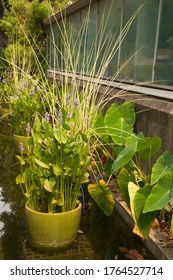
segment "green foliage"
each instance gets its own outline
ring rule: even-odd
[[[144,161],[148,161],[152,158],[150,157],[155,154],[160,150],[161,146],[161,141],[160,137],[148,137],[144,138],[140,138],[138,141],[137,146],[137,151],[141,159],[146,160]]]
[[[168,154],[168,152],[164,152],[157,160],[153,166],[151,172],[148,176],[143,176],[144,173],[138,172],[140,171],[138,168],[134,170],[128,169],[128,165],[120,171],[118,177],[118,184],[120,188],[123,198],[131,209],[134,220],[140,231],[145,238],[148,235],[152,222],[157,215],[159,211],[169,205],[170,202],[173,197],[173,160],[172,162],[173,157]],[[158,144],[160,142],[156,139],[156,148]],[[156,151],[158,150],[154,149]]]
[[[153,185],[159,181],[164,175],[172,169],[173,169],[173,155],[170,156],[168,152],[164,152],[157,160],[152,169],[151,180],[151,185]]]
[[[127,188],[129,182],[135,182],[135,177],[133,173],[131,174],[127,169],[123,167],[120,171],[118,175],[117,182],[118,182],[118,186],[119,186],[122,197],[127,204],[130,209],[130,199],[128,190],[128,186]]]
[[[28,203],[31,208],[38,211],[49,212],[61,212],[70,210],[75,208],[78,197],[80,193],[80,189],[81,183],[86,181],[88,177],[87,168],[91,159],[92,149],[96,146],[92,146],[90,134],[92,134],[92,128],[86,115],[86,102],[83,102],[83,96],[79,97],[80,93],[73,92],[70,88],[57,89],[54,85],[47,94],[51,97],[48,104],[47,111],[44,117],[36,115],[33,126],[31,126],[31,139],[28,148],[28,154],[26,158],[20,157],[21,167],[21,174],[16,178],[16,182],[20,183]],[[24,160],[25,165],[22,164]]]
[[[26,16],[27,16],[26,25],[26,29],[27,27],[30,36],[28,37],[32,37],[35,41],[38,48],[45,40],[46,36],[46,30],[43,21],[47,18],[50,13],[50,8],[46,1],[44,1],[40,2],[39,0],[35,0],[28,5]]]
[[[40,48],[42,43],[46,40],[46,29],[43,22],[51,13],[57,12],[65,6],[68,2],[67,0],[61,1],[62,0],[56,1],[49,1],[45,0],[41,1],[37,0],[30,1],[26,0],[9,0],[9,5],[5,5],[5,18],[0,21],[0,28],[4,31],[8,37],[9,42],[12,43],[17,40],[17,42],[23,44],[24,41],[26,41],[26,36],[29,39],[34,41],[36,46]]]
[[[99,182],[95,184],[89,184],[88,189],[89,192],[91,196],[97,204],[99,208],[103,211],[105,215],[109,216],[112,214],[114,207],[114,199],[112,194],[109,188],[104,180],[99,180]]]
[[[143,210],[143,213],[151,212],[156,210],[160,210],[165,207],[167,206],[167,205],[173,197],[173,169],[162,176],[160,179],[152,189],[152,190],[146,201],[145,206]]]
[[[104,122],[108,133],[111,137],[114,143],[119,144],[117,145],[122,145],[124,144],[126,139],[132,132],[134,128],[135,116],[134,105],[129,102],[125,102],[120,106],[117,105],[119,104],[113,103],[111,106],[107,111],[105,117]]]
[[[25,80],[21,79],[22,80],[19,80],[17,86],[14,82],[12,83],[7,83],[8,88],[7,89],[9,96],[10,111],[9,120],[15,134],[24,136],[29,135],[30,131],[30,128],[33,126],[36,114],[44,114],[46,110],[45,108],[46,104],[42,102],[43,99],[42,94],[36,81],[33,80],[32,82],[28,79]]]
[[[134,144],[131,144],[123,149],[118,155],[115,161],[113,162],[112,167],[112,173],[116,172],[116,171],[120,170],[120,168],[124,166],[130,161],[131,161],[136,151],[137,146],[135,142]]]
[[[68,1],[50,1],[45,0],[41,1],[37,0],[32,1],[22,0],[12,0],[14,1],[9,1],[9,5],[5,5],[4,18],[0,20],[0,29],[4,32],[7,37],[8,41],[8,46],[6,50],[6,59],[12,64],[14,63],[13,58],[14,55],[11,51],[12,47],[10,46],[12,45],[20,50],[16,55],[16,60],[19,56],[21,60],[22,55],[21,51],[24,47],[31,56],[32,47],[34,50],[34,52],[32,50],[32,54],[35,52],[37,56],[32,58],[34,69],[32,67],[32,73],[34,72],[35,68],[36,61],[40,61],[40,63],[45,63],[46,43],[46,28],[43,22],[49,15],[60,10]],[[16,63],[19,67],[20,62]],[[53,3],[51,7],[51,2]],[[43,66],[46,68],[46,65]]]
[[[119,107],[117,104],[113,104],[108,110],[105,115],[104,124],[108,134],[111,138],[116,148],[116,156],[112,164],[112,174],[116,175],[121,194],[124,199],[131,210],[132,215],[136,225],[144,237],[148,235],[151,224],[153,220],[156,216],[159,208],[159,201],[157,201],[158,197],[153,197],[152,193],[154,190],[153,184],[157,183],[157,187],[162,176],[164,180],[164,173],[172,167],[172,158],[165,154],[159,158],[151,170],[151,158],[161,149],[161,139],[158,137],[145,137],[142,132],[137,135],[133,133],[135,118],[134,106],[130,102],[126,102]],[[170,193],[172,190],[171,186],[168,182],[170,178],[166,182],[169,192],[165,198],[163,197],[162,205],[166,202],[172,197]],[[142,160],[148,162],[149,174],[145,174],[140,165]],[[146,212],[146,208],[150,203],[150,207]],[[161,194],[158,191],[158,196]],[[158,179],[156,178],[158,174]]]

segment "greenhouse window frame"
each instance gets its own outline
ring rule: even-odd
[[[110,88],[114,88],[118,90],[123,91],[130,93],[135,93],[145,95],[154,96],[160,98],[166,99],[173,100],[173,92],[171,87],[170,90],[161,88],[158,87],[153,84],[147,85],[138,84],[126,83],[120,80],[121,81],[112,81],[104,78],[90,77],[86,75],[76,74],[75,75],[75,80],[78,81],[76,80],[83,82],[89,82],[96,83],[96,84]],[[65,78],[72,79],[74,78],[74,73],[69,73],[52,69],[48,69],[47,73],[48,77],[49,78],[53,79],[62,80]]]
[[[144,81],[143,82],[137,79],[136,80],[134,75],[134,79],[130,77],[126,80],[121,77],[117,76],[115,80],[110,80],[110,77],[106,75],[103,77],[99,78],[99,84],[102,84],[104,86],[108,86],[129,92],[133,92],[141,94],[149,95],[157,97],[166,99],[173,100],[173,87],[172,82],[165,83],[158,83],[155,79],[157,64],[157,59],[159,39],[159,34],[161,22],[161,17],[163,6],[164,0],[159,0],[158,5],[157,27],[156,30],[153,48],[153,60],[151,66],[151,77],[148,82]],[[44,23],[48,25],[57,21],[60,21],[64,18],[69,18],[69,16],[77,12],[82,11],[82,9],[87,7],[89,4],[93,4],[96,2],[101,2],[97,0],[81,0],[75,2],[71,5],[68,6],[63,10],[59,13],[53,15],[47,19]],[[63,72],[65,71],[61,67],[53,68],[51,64],[48,73],[49,78],[54,75],[57,76],[62,76],[66,75],[70,78],[72,78],[72,73]],[[94,80],[98,82],[98,77],[88,77],[87,73],[83,73],[83,71],[80,73],[75,73],[75,77],[79,80],[85,80],[89,81],[89,80],[93,81]],[[121,52],[121,47],[118,51],[118,67],[120,66]],[[122,10],[121,19],[121,27],[122,29],[123,16],[123,12]],[[126,0],[122,0],[123,8]]]

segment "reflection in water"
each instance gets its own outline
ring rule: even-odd
[[[19,167],[16,163],[14,155],[12,158],[12,149],[10,154],[8,149],[8,154],[10,156],[10,160],[6,161],[7,165],[4,167],[4,158],[0,157],[0,215],[0,258],[8,260],[17,260],[25,258],[23,251],[23,234],[25,231],[24,219],[23,214],[24,204],[23,197],[21,193],[20,187],[15,185],[15,178]],[[136,249],[146,259],[152,259],[152,257],[146,250],[141,241],[138,237],[133,235],[128,227],[115,211],[111,217],[105,217],[95,205],[83,214],[81,225],[81,229],[84,233],[89,241],[95,253],[94,259],[126,259],[125,254],[121,252],[120,248],[126,248],[127,250]]]
[[[2,187],[0,187],[0,213],[7,212],[7,213],[11,211],[10,206],[10,204],[9,203],[5,203],[3,200],[2,193]],[[0,224],[0,238],[3,233],[3,227],[4,223],[2,221],[1,219]]]
[[[145,248],[141,238],[133,234],[131,230],[122,219],[119,214],[115,211],[110,217],[105,216],[96,206],[94,206],[88,218],[84,217],[82,221],[83,222],[82,226],[91,244],[95,251],[95,259],[121,259],[119,260],[127,259],[126,255],[127,251],[135,250],[137,252],[145,259],[152,259],[154,258],[149,251]]]
[[[22,258],[21,254],[22,236],[21,237],[22,232],[23,222],[23,202],[20,190],[15,184],[15,171],[11,169],[7,170],[1,168],[0,175],[1,196],[0,200],[1,226],[0,233],[2,250],[3,254],[2,254],[4,259],[15,259],[17,260]]]

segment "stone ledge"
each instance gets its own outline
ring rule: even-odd
[[[143,241],[148,250],[150,251],[157,260],[173,260],[173,247],[168,247],[166,235],[159,230],[154,228],[151,228],[149,236]],[[128,225],[132,230],[134,226],[134,222],[132,217],[130,213],[130,211],[125,202],[114,196],[116,201],[115,204],[115,208],[120,215],[123,219]]]

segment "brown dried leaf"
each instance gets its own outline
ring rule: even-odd
[[[134,249],[130,250],[129,251],[126,255],[125,253],[126,258],[133,260],[144,260],[143,256],[140,254],[139,254],[137,250],[132,250]]]
[[[152,227],[157,228],[159,228],[160,225],[158,220],[155,218],[152,223]]]
[[[140,231],[136,224],[135,225],[133,229],[133,233],[141,237],[143,241],[145,238]]]

